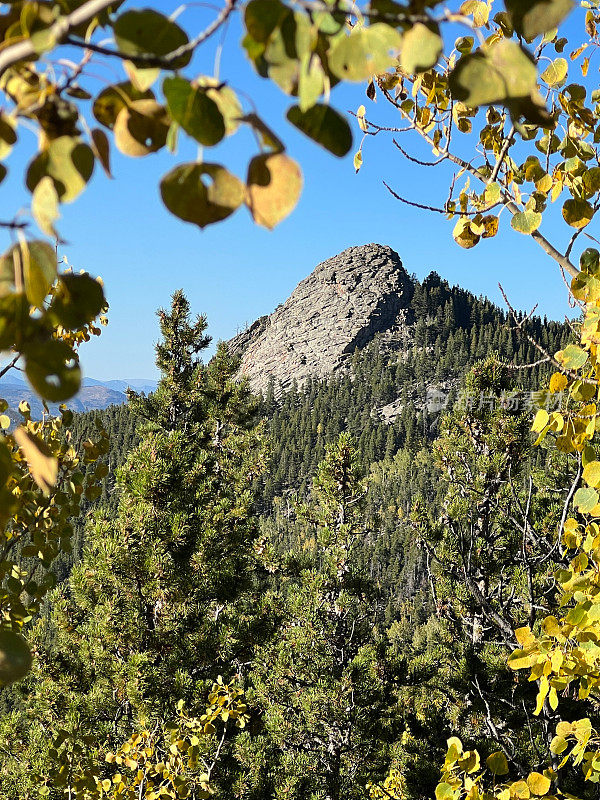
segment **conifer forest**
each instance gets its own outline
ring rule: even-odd
[[[0,226],[0,427],[0,800],[597,800],[600,796],[600,246],[595,216],[600,209],[600,0],[234,0],[135,7],[127,0],[13,0],[0,4],[0,183],[7,181]],[[99,178],[121,180],[132,158],[152,181],[165,219],[195,232],[216,229],[225,241],[242,214],[251,228],[273,231],[299,211],[312,166],[293,150],[298,136],[333,162],[346,158],[352,174],[376,173],[383,194],[359,202],[392,205],[401,219],[408,206],[443,223],[447,234],[436,270],[419,279],[388,244],[357,243],[347,222],[347,249],[307,268],[289,298],[226,341],[213,341],[207,316],[190,301],[191,285],[167,294],[156,314],[156,385],[120,392],[86,378],[86,349],[111,323],[111,285],[66,260],[75,218],[66,206],[101,191]],[[489,239],[506,247],[506,272],[485,277],[502,304],[448,281],[444,265],[467,263],[493,274]],[[517,270],[524,283],[540,261],[550,278],[535,281],[536,308],[523,311],[501,284]],[[255,88],[258,78],[287,104],[281,120]],[[548,319],[553,275],[561,281],[564,317]],[[146,265],[122,265],[123,276],[137,275],[133,302],[143,298]],[[128,242],[136,223],[114,216],[115,235]],[[232,65],[244,62],[253,76],[248,85]],[[394,167],[381,155],[394,147]]]

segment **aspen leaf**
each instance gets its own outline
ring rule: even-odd
[[[551,378],[549,385],[549,389],[551,393],[557,393],[565,390],[568,384],[568,380],[566,376],[560,373],[554,373]]]
[[[54,222],[60,217],[58,208],[59,200],[52,178],[47,175],[41,179],[33,191],[32,197],[31,208],[33,216],[39,228],[50,237],[59,238],[54,226]]]
[[[588,197],[590,197],[597,193],[600,189],[600,167],[592,167],[584,173],[582,177],[583,185],[586,191]]]
[[[247,185],[247,204],[254,219],[258,224],[271,229],[289,214],[297,204],[302,188],[302,175],[297,163],[283,153],[256,155],[251,161],[248,168]]]
[[[495,215],[487,215],[482,218],[482,223],[484,227],[484,231],[481,238],[491,238],[497,235],[499,228],[499,218]]]
[[[375,23],[367,27],[355,27],[348,36],[344,36],[334,44],[329,56],[329,66],[331,70],[338,78],[350,81],[359,82],[367,79],[371,76],[383,72],[393,63],[395,56],[401,48],[402,41],[401,36],[395,29],[384,23]]]
[[[543,796],[550,790],[551,782],[547,777],[537,772],[531,772],[527,779],[527,784],[532,794],[539,796]]]
[[[89,146],[76,137],[63,136],[55,139],[30,162],[26,175],[26,184],[29,190],[33,192],[38,184],[45,176],[49,176],[53,180],[56,191],[61,202],[71,202],[82,192],[92,175],[94,167],[94,154]]]
[[[600,484],[600,461],[595,460],[587,463],[583,470],[583,479],[590,487],[597,488]]]
[[[567,370],[578,369],[586,363],[588,356],[586,351],[574,344],[570,344],[565,348],[555,354],[556,358]]]
[[[132,102],[118,113],[114,126],[115,143],[118,149],[125,154],[134,157],[141,157],[157,151],[165,145],[170,125],[169,119],[164,107],[153,100],[138,100]]]
[[[230,135],[236,131],[239,127],[243,113],[240,102],[234,90],[228,86],[224,86],[220,82],[213,78],[203,76],[198,78],[193,82],[206,91],[207,96],[215,102],[222,116],[225,126],[225,135]]]
[[[97,121],[109,129],[113,128],[119,112],[135,100],[154,100],[155,96],[153,92],[149,90],[141,92],[129,82],[122,82],[110,86],[104,89],[96,98],[92,107],[92,111]]]
[[[137,67],[130,61],[126,61],[122,64],[134,87],[142,92],[147,91],[156,81],[160,74],[160,68],[153,67],[149,68]]]
[[[113,177],[111,173],[110,164],[110,147],[108,138],[102,129],[96,128],[91,131],[92,147],[95,157],[100,163],[105,173],[109,178]]]
[[[184,131],[205,146],[213,146],[224,138],[226,130],[224,120],[218,105],[208,94],[204,88],[191,86],[190,82],[180,77],[169,77],[163,81],[163,90],[171,117],[182,127]]]
[[[189,40],[184,30],[167,17],[151,9],[126,11],[117,17],[113,25],[115,40],[120,51],[128,55],[152,54],[159,57],[163,57],[188,44]],[[171,62],[170,66],[174,69],[179,69],[186,66],[190,62],[192,54],[190,50]]]
[[[498,751],[491,754],[486,760],[486,764],[490,770],[495,775],[505,775],[509,772],[508,763],[505,755],[502,751]]]
[[[0,685],[7,686],[21,679],[29,672],[32,661],[32,656],[28,645],[23,636],[7,629],[2,629],[0,632]]]
[[[526,652],[522,650],[516,650],[508,656],[507,663],[510,668],[514,670],[522,669],[531,666],[531,656]]]
[[[456,243],[465,249],[470,249],[475,246],[479,242],[481,237],[472,230],[470,221],[467,217],[461,216],[457,222],[453,230],[453,237]]]
[[[56,290],[49,310],[62,327],[72,330],[76,330],[83,327],[94,320],[106,305],[103,289],[101,283],[85,273],[81,274],[67,274],[59,276]]]
[[[357,174],[361,167],[363,162],[362,151],[360,150],[355,153],[353,161],[354,169]]]
[[[549,636],[558,637],[561,633],[561,629],[560,625],[555,617],[551,615],[545,618],[542,623],[542,628],[545,633]]]
[[[169,211],[179,218],[197,225],[201,228],[224,219],[231,215],[244,201],[245,188],[242,182],[221,165],[208,163],[191,163],[177,166],[162,179],[160,187],[162,199]]]
[[[454,791],[448,783],[442,782],[436,786],[435,795],[437,800],[454,800]]]
[[[569,225],[577,229],[583,228],[589,224],[594,215],[594,210],[590,203],[584,200],[569,199],[564,203],[562,211],[563,217]]]
[[[554,87],[563,83],[568,73],[568,64],[565,58],[558,58],[551,62],[541,75],[541,79],[546,82],[549,86]]]
[[[492,104],[514,98],[529,98],[536,89],[537,73],[535,63],[529,54],[514,41],[507,39],[503,39],[492,44],[485,49],[462,56],[450,75],[449,84],[453,96],[470,107]]]
[[[505,5],[511,16],[511,21],[515,28],[525,39],[530,40],[557,27],[570,12],[574,6],[573,0],[506,0]]]
[[[13,436],[17,444],[21,450],[27,462],[32,478],[45,494],[49,494],[58,477],[58,463],[56,458],[52,456],[47,444],[43,440],[21,426],[15,429]]]
[[[573,500],[574,504],[581,513],[589,513],[598,504],[599,498],[598,492],[591,488],[580,488],[575,493]]]
[[[542,220],[542,216],[540,213],[533,211],[515,213],[511,219],[511,226],[517,231],[524,234],[529,235],[540,227]]]
[[[534,419],[532,426],[532,431],[539,433],[548,425],[549,421],[549,415],[548,411],[544,409],[539,409]]]
[[[424,72],[435,66],[443,50],[443,42],[437,26],[424,24],[416,21],[403,35],[400,57],[400,63],[403,70],[411,74]]]
[[[287,113],[287,119],[297,128],[310,138],[338,157],[346,155],[352,147],[352,133],[347,120],[331,107],[323,104],[316,104],[306,111],[302,111],[299,106],[292,106]]]
[[[257,42],[266,43],[273,32],[283,20],[289,12],[288,8],[278,0],[251,0],[246,6],[244,12],[244,20],[246,28],[251,37]]]
[[[568,745],[567,741],[564,737],[556,735],[552,740],[550,745],[550,749],[552,753],[559,755],[567,749]]]

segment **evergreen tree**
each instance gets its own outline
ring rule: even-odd
[[[223,345],[207,367],[198,358],[209,342],[203,316],[190,321],[188,303],[182,292],[175,292],[170,311],[159,311],[162,340],[157,347],[157,362],[162,375],[157,392],[150,397],[130,396],[131,409],[140,419],[140,441],[118,474],[119,502],[116,517],[98,511],[88,526],[83,556],[68,580],[53,596],[47,613],[35,630],[38,653],[36,673],[2,735],[14,753],[14,737],[20,741],[18,761],[2,766],[3,796],[18,798],[24,786],[32,786],[55,765],[68,757],[67,746],[71,735],[88,744],[89,757],[101,764],[97,752],[116,745],[140,725],[153,726],[169,720],[180,698],[192,709],[202,708],[210,681],[221,673],[240,673],[248,662],[255,633],[253,604],[249,595],[255,531],[252,484],[261,469],[263,453],[256,424],[256,407],[245,384],[233,382],[236,366]],[[58,746],[48,748],[39,730],[64,731]],[[59,788],[63,777],[55,773],[54,785]],[[35,707],[34,723],[26,721]]]
[[[347,433],[327,448],[326,458],[318,468],[309,502],[297,510],[304,550],[297,558],[298,570],[283,581],[273,600],[280,620],[273,639],[260,655],[250,677],[254,690],[254,701],[261,709],[263,731],[262,742],[268,756],[263,757],[263,797],[311,800],[348,800],[364,796],[369,776],[380,773],[387,746],[394,733],[389,712],[393,699],[391,665],[386,661],[385,646],[375,624],[377,599],[374,588],[358,565],[358,552],[367,533],[363,512],[365,491],[355,450]],[[251,761],[249,754],[242,752],[242,760]]]

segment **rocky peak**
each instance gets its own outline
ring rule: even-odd
[[[379,333],[396,334],[406,326],[407,309],[413,294],[413,284],[396,252],[386,245],[369,244],[350,248],[318,265],[311,274],[298,285],[287,301],[268,316],[262,317],[229,342],[231,350],[242,357],[240,373],[249,377],[253,391],[263,391],[273,376],[277,387],[285,390],[296,380],[300,386],[309,376],[323,377],[343,367],[356,349],[362,349]]]

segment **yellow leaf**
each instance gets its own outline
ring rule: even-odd
[[[267,228],[272,229],[293,210],[297,203],[302,189],[302,175],[297,163],[283,153],[265,154],[254,157],[249,164],[247,181],[248,187],[247,204],[254,219],[257,223]]]
[[[551,393],[555,393],[559,392],[564,391],[568,384],[568,380],[566,376],[560,373],[556,373],[551,376],[549,387]]]
[[[46,443],[22,427],[18,427],[13,434],[15,440],[26,460],[32,477],[45,494],[49,494],[51,489],[55,485],[58,474],[58,464],[57,459],[53,457]]]
[[[530,790],[534,795],[541,796],[545,795],[549,790],[551,786],[551,781],[545,776],[536,772],[532,772],[527,779],[527,784]]]
[[[548,412],[544,409],[540,409],[537,413],[532,426],[532,431],[536,432],[540,432],[545,428],[549,421],[549,416]]]
[[[600,484],[600,461],[591,461],[583,468],[583,479],[590,487],[597,488]]]

